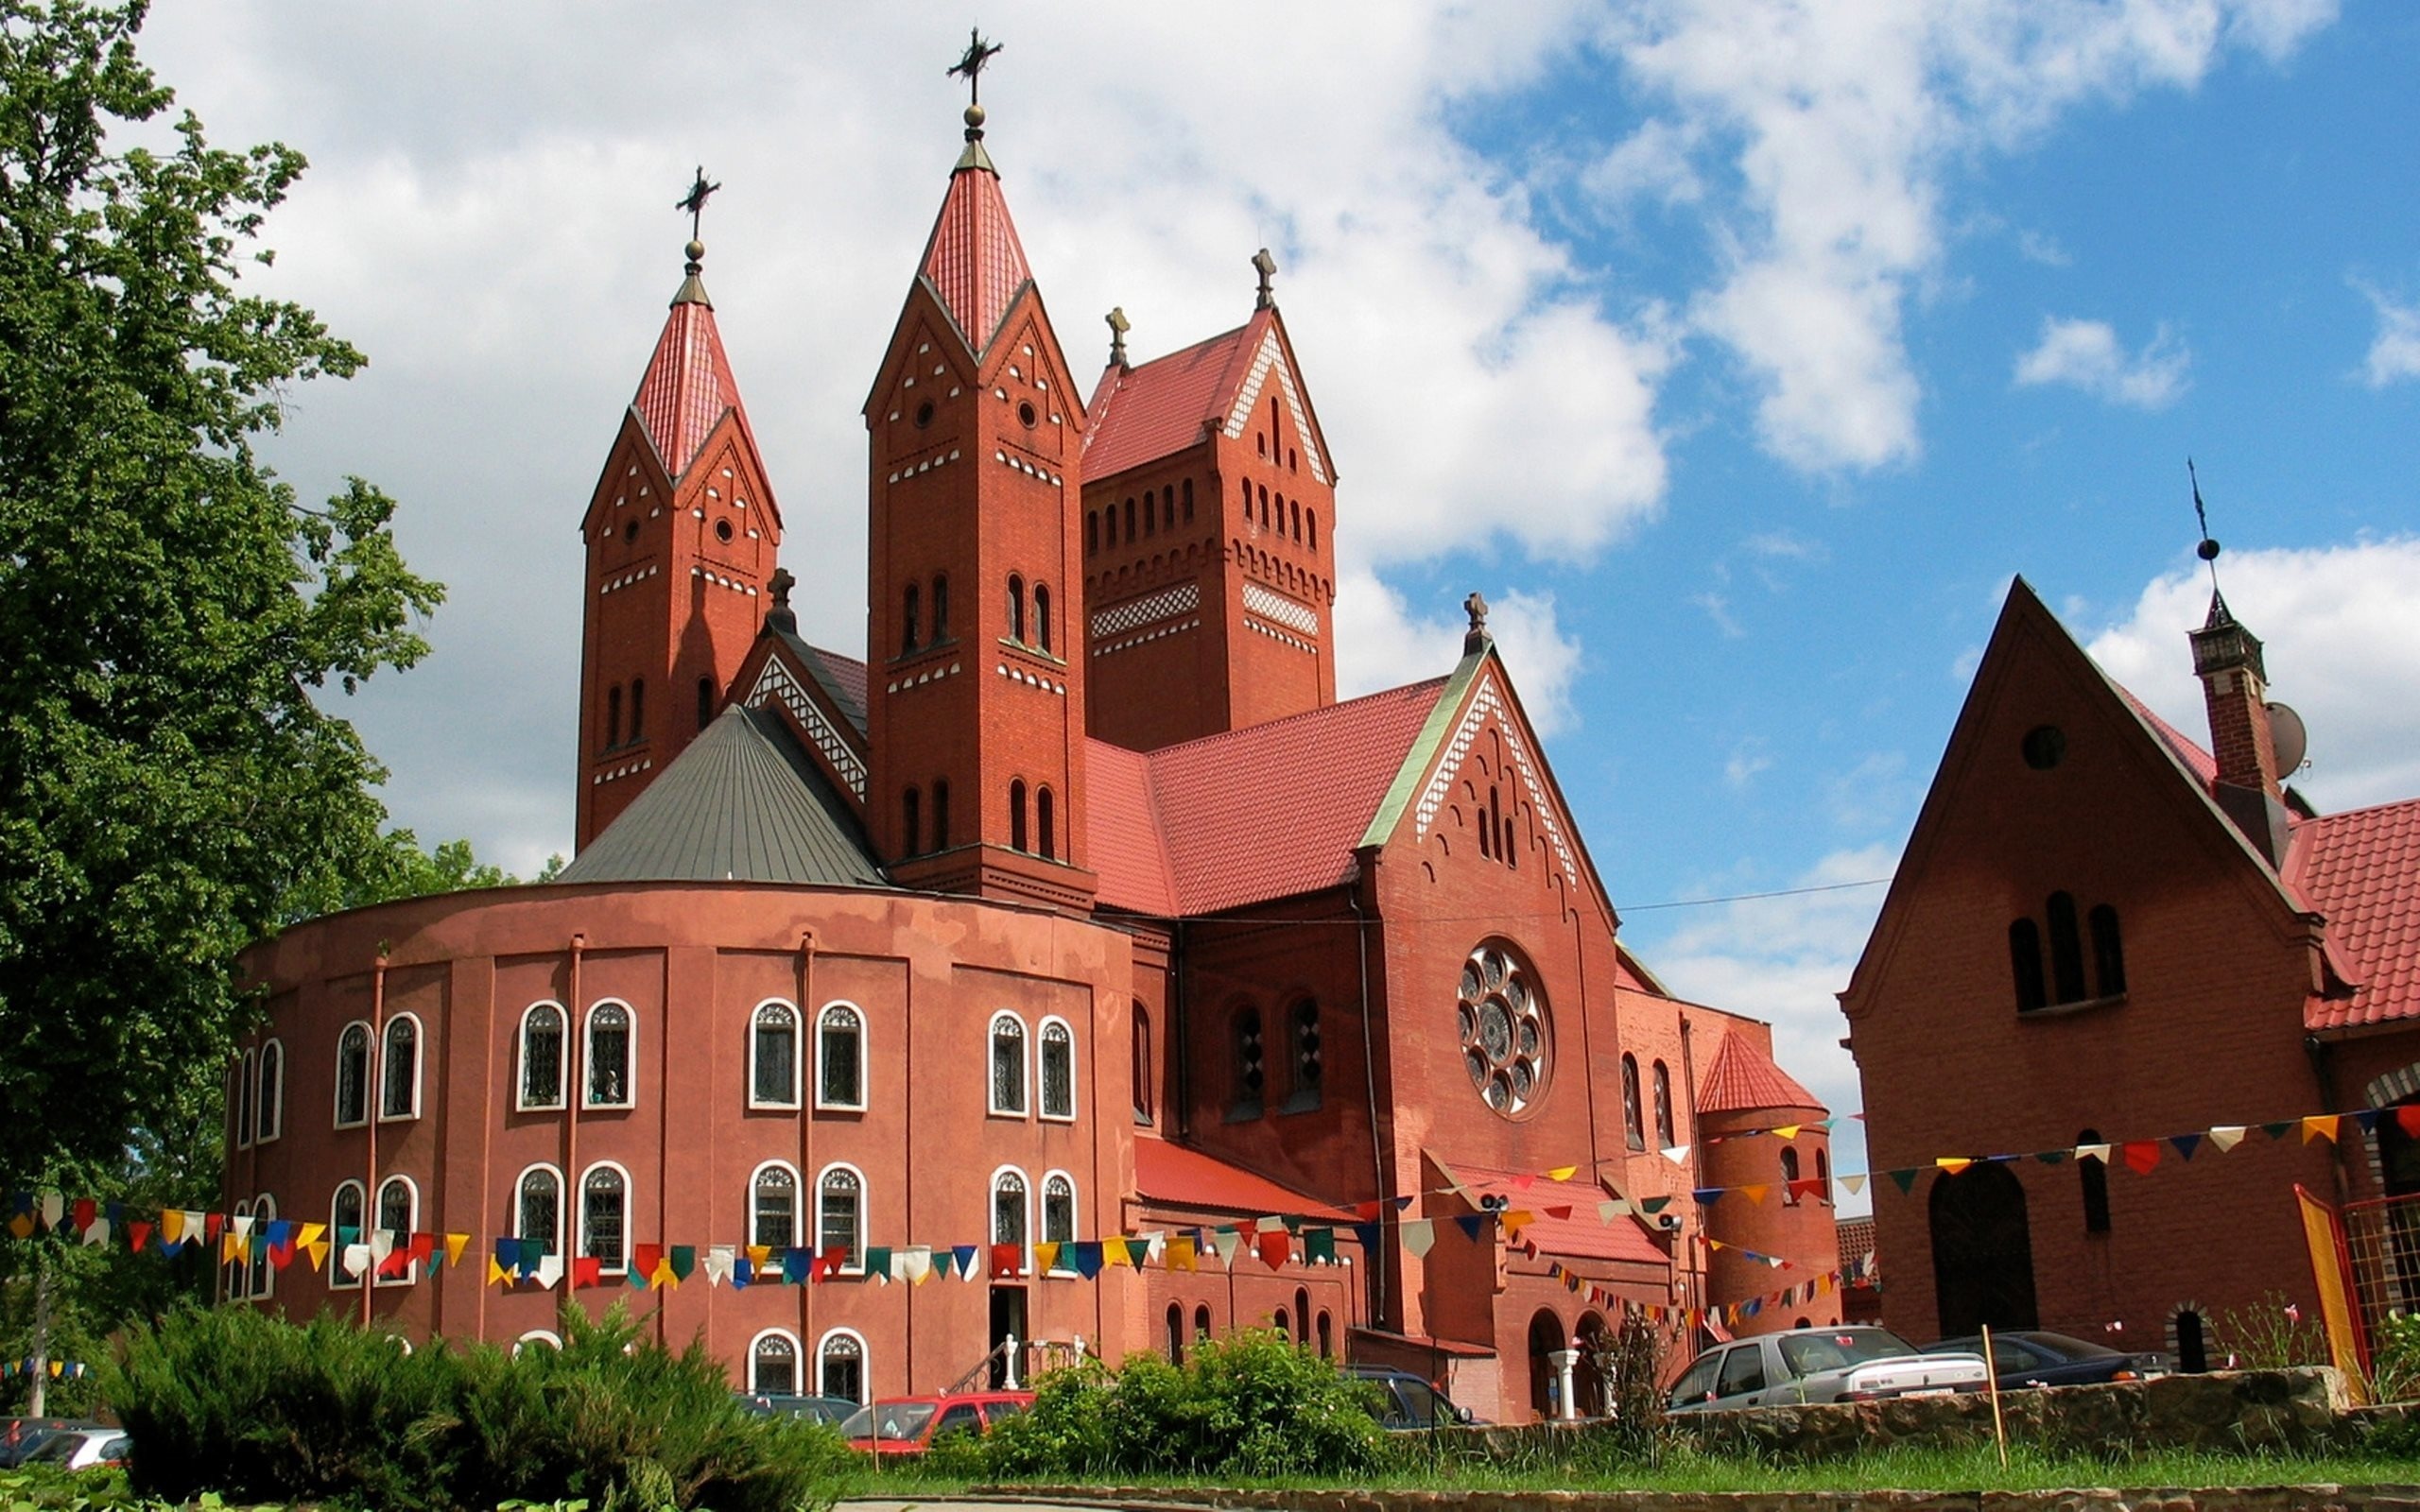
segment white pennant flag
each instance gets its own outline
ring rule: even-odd
[[[382,1264],[391,1256],[396,1245],[396,1234],[394,1230],[384,1228],[371,1230],[367,1242],[369,1252],[375,1262]]]
[[[1403,1221],[1399,1226],[1402,1242],[1407,1251],[1415,1258],[1423,1257],[1432,1248],[1435,1242],[1435,1219]]]
[[[1287,1229],[1286,1220],[1281,1216],[1270,1215],[1260,1218],[1256,1225],[1257,1230],[1264,1233]]]
[[[2210,1143],[2221,1153],[2229,1151],[2245,1139],[2248,1133],[2248,1125],[2218,1125],[2210,1128],[2207,1132]]]
[[[728,1281],[735,1272],[735,1247],[731,1246],[715,1246],[710,1247],[702,1262],[703,1270],[710,1286],[718,1286]]]
[[[343,1263],[345,1270],[357,1277],[371,1268],[372,1263],[371,1246],[356,1243],[346,1246],[343,1253]]]
[[[563,1257],[548,1253],[541,1258],[535,1269],[534,1277],[542,1288],[552,1290],[562,1282],[564,1270]]]
[[[1663,1156],[1676,1165],[1685,1165],[1690,1148],[1690,1145],[1685,1143],[1662,1149]]]
[[[899,1266],[902,1279],[912,1284],[921,1284],[929,1279],[932,1271],[932,1250],[927,1246],[915,1246],[895,1252],[895,1260]]]
[[[1598,1211],[1600,1222],[1610,1223],[1618,1217],[1630,1215],[1633,1211],[1631,1203],[1624,1199],[1612,1199],[1598,1203]]]
[[[1846,1194],[1853,1196],[1862,1192],[1868,1180],[1866,1173],[1841,1176],[1838,1179]]]
[[[233,1230],[239,1244],[248,1247],[250,1238],[255,1220],[253,1216],[249,1214],[237,1214],[230,1220]]]
[[[1138,1268],[1147,1262],[1156,1263],[1162,1260],[1167,1232],[1155,1230],[1140,1233],[1130,1240],[1130,1253],[1132,1253],[1132,1246],[1138,1243],[1143,1246],[1142,1254],[1134,1261]]]
[[[108,1243],[110,1232],[110,1225],[108,1219],[96,1217],[93,1223],[87,1227],[83,1233],[82,1242],[86,1246],[104,1246]]]
[[[200,1210],[186,1210],[183,1213],[183,1243],[189,1246],[201,1246],[206,1241],[206,1214]]]
[[[1241,1235],[1233,1229],[1214,1229],[1210,1236],[1211,1242],[1222,1263],[1232,1270],[1234,1266],[1235,1257],[1241,1244]]]
[[[2098,1160],[2105,1165],[2108,1161],[2113,1146],[2107,1143],[2077,1144],[2074,1148],[2074,1157],[2079,1160],[2089,1159]]]
[[[65,1202],[62,1194],[55,1191],[45,1191],[41,1196],[41,1211],[43,1226],[46,1229],[54,1229],[59,1227],[65,1211]]]

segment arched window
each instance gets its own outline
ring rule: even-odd
[[[862,1273],[864,1264],[865,1191],[862,1175],[853,1166],[838,1164],[826,1168],[819,1178],[817,1248],[823,1257],[838,1253],[844,1257],[841,1268],[853,1273]]]
[[[586,1107],[631,1107],[633,1099],[631,1019],[627,1005],[610,999],[593,1007],[588,1018],[586,1057],[587,1066]]]
[[[1075,1048],[1069,1024],[1054,1017],[1044,1019],[1039,1037],[1040,1115],[1046,1119],[1073,1120],[1076,1110]]]
[[[1161,491],[1161,516],[1163,528],[1174,530],[1176,523],[1176,490],[1173,485]]]
[[[394,1252],[403,1252],[407,1246],[417,1222],[417,1190],[410,1178],[399,1176],[389,1178],[379,1189],[376,1211],[376,1228],[391,1236]],[[406,1264],[394,1267],[392,1274],[382,1272],[376,1279],[382,1283],[414,1280],[416,1267]]]
[[[918,585],[912,582],[905,586],[903,593],[902,626],[900,652],[903,656],[912,654],[918,649],[920,631],[920,590]]]
[[[1156,534],[1158,523],[1157,518],[1157,499],[1155,491],[1147,490],[1142,498],[1142,520],[1144,535],[1149,536]]]
[[[252,1207],[253,1224],[249,1251],[247,1294],[256,1299],[273,1296],[275,1276],[268,1235],[270,1226],[277,1221],[276,1203],[270,1195],[264,1194],[255,1199]]]
[[[994,1015],[990,1023],[990,1113],[1023,1117],[1027,1110],[1025,1033],[1023,1023],[1014,1014],[1003,1011]]]
[[[220,1265],[217,1280],[224,1300],[240,1300],[246,1296],[249,1278],[249,1268],[243,1257],[225,1260]],[[240,1198],[234,1205],[231,1216],[237,1221],[250,1220],[251,1203]]]
[[[948,581],[945,575],[935,575],[931,586],[931,644],[940,644],[950,640]]]
[[[799,1347],[795,1337],[785,1331],[776,1329],[758,1333],[750,1349],[750,1389],[757,1395],[786,1397],[800,1394],[799,1368]]]
[[[349,1246],[365,1243],[365,1196],[362,1182],[347,1179],[335,1188],[330,1210],[330,1233],[334,1242],[328,1264],[330,1288],[347,1288],[360,1284],[363,1273],[350,1265],[346,1254]]]
[[[2029,916],[2015,919],[2009,926],[2008,936],[2017,1009],[2021,1012],[2035,1010],[2047,1005],[2048,1001],[2039,927]]]
[[[520,1068],[518,1107],[524,1110],[561,1108],[563,1100],[563,1059],[564,1020],[561,1008],[553,1003],[538,1003],[524,1011],[520,1039]]]
[[[936,852],[947,850],[950,845],[950,819],[949,784],[945,780],[936,779],[931,787],[932,830],[931,838],[931,850]]]
[[[1021,576],[1011,574],[1007,581],[1007,604],[1009,614],[1009,640],[1021,644],[1026,640],[1026,615],[1025,586]]]
[[[1099,520],[1098,511],[1086,511],[1085,550],[1088,557],[1097,553],[1099,546]]]
[[[628,1269],[628,1176],[620,1167],[605,1161],[591,1167],[582,1180],[580,1218],[580,1255],[597,1260],[602,1273],[623,1274]]]
[[[1292,1051],[1291,1082],[1286,1110],[1293,1113],[1316,1108],[1321,1106],[1323,1071],[1319,1005],[1314,1000],[1305,999],[1297,1002],[1291,1010],[1289,1025]]]
[[[1271,524],[1269,490],[1264,485],[1256,489],[1258,507],[1258,524],[1265,530],[1270,528]]]
[[[2088,915],[2098,995],[2104,998],[2121,995],[2126,991],[2125,972],[2118,917],[2113,906],[2103,903],[2094,907]]]
[[[1827,1152],[1820,1146],[1815,1153],[1817,1178],[1820,1190],[1818,1194],[1819,1199],[1825,1206],[1832,1205],[1831,1174]]]
[[[1136,505],[1134,498],[1129,497],[1124,501],[1123,509],[1124,526],[1123,533],[1125,539],[1130,544],[1137,539]]]
[[[1253,487],[1250,480],[1240,480],[1242,521],[1248,525],[1253,522]]]
[[[1039,786],[1035,795],[1036,816],[1040,855],[1046,859],[1056,859],[1055,801],[1052,790],[1046,786]]]
[[[864,1022],[858,1012],[847,1004],[828,1005],[819,1017],[817,1106],[821,1108],[862,1111],[867,1106],[865,1084]]]
[[[1050,593],[1046,584],[1036,583],[1033,589],[1033,625],[1035,640],[1040,649],[1046,653],[1053,650],[1052,616],[1050,610]]]
[[[1292,1338],[1292,1332],[1290,1328],[1288,1313],[1286,1307],[1280,1306],[1273,1311],[1272,1325],[1281,1341],[1290,1343]]]
[[[819,1344],[819,1389],[823,1396],[863,1403],[870,1400],[865,1382],[865,1342],[854,1330],[842,1328],[829,1331]]]
[[[1317,1336],[1318,1353],[1322,1360],[1332,1360],[1334,1356],[1333,1321],[1329,1311],[1322,1310],[1317,1316]]]
[[[1076,1195],[1072,1178],[1063,1173],[1051,1172],[1045,1178],[1042,1211],[1042,1236],[1043,1242],[1060,1244],[1063,1247],[1052,1266],[1052,1274],[1066,1274],[1073,1270],[1072,1259],[1064,1246],[1072,1246],[1076,1231]]]
[[[234,1143],[238,1148],[248,1147],[253,1143],[258,1069],[258,1057],[253,1051],[246,1051],[234,1061],[233,1072],[235,1114],[234,1121]]]
[[[2080,1153],[2077,1160],[2085,1231],[2090,1234],[2106,1234],[2111,1230],[2106,1161],[2100,1155]],[[2079,1146],[2101,1144],[2102,1141],[2098,1129],[2086,1128],[2079,1132],[2077,1143]]]
[[[630,702],[630,741],[635,743],[645,738],[645,679],[634,679],[631,684]]]
[[[1306,543],[1309,547],[1316,549],[1318,544],[1318,529],[1315,507],[1305,511]]]
[[[1670,1076],[1665,1062],[1653,1061],[1651,1072],[1655,1133],[1659,1148],[1669,1149],[1675,1144]]]
[[[544,1348],[560,1350],[562,1344],[559,1335],[548,1330],[532,1330],[525,1332],[517,1338],[510,1352],[516,1358],[526,1350],[536,1348]]]
[[[387,1120],[416,1118],[420,1110],[420,1026],[416,1017],[406,1012],[389,1021],[385,1030],[380,1117]]]
[[[2071,894],[2062,891],[2051,894],[2047,903],[2054,999],[2057,1004],[2079,1002],[2087,996],[2081,939],[2075,904]]]
[[[1213,1335],[1213,1327],[1210,1310],[1206,1304],[1197,1305],[1194,1314],[1194,1337],[1198,1340],[1210,1339]]]
[[[1171,1302],[1166,1311],[1166,1353],[1171,1365],[1182,1366],[1184,1358],[1184,1311],[1181,1303]]]
[[[798,1177],[793,1167],[777,1160],[759,1165],[752,1175],[749,1200],[751,1243],[756,1246],[786,1248],[798,1246]]]
[[[1026,794],[1026,786],[1022,780],[1012,780],[1009,789],[1011,849],[1024,852],[1028,848],[1028,822]]]
[[[608,750],[620,746],[621,712],[621,702],[622,696],[620,687],[616,685],[608,690],[606,724],[604,746]]]
[[[992,1184],[993,1211],[991,1228],[993,1244],[1023,1246],[1028,1243],[1028,1187],[1023,1174],[1015,1169],[1004,1167],[994,1173]]]
[[[1256,1008],[1246,1006],[1237,1011],[1233,1022],[1234,1062],[1233,1069],[1234,1083],[1228,1117],[1233,1120],[1259,1117],[1262,1111],[1265,1078],[1265,1053],[1260,1014]]]
[[[703,730],[712,721],[716,713],[717,692],[713,678],[700,676],[696,682],[697,707],[697,723],[700,730]]]
[[[518,1240],[539,1242],[544,1254],[555,1255],[562,1253],[562,1185],[559,1172],[550,1165],[534,1165],[524,1171],[517,1183],[513,1234]]]
[[[1641,1092],[1638,1066],[1634,1055],[1625,1052],[1621,1058],[1621,1086],[1624,1130],[1628,1148],[1634,1151],[1644,1150],[1645,1143]]]
[[[1288,507],[1290,513],[1290,534],[1295,541],[1301,541],[1303,537],[1303,512],[1300,500],[1289,501]]]
[[[284,1058],[281,1040],[271,1039],[264,1044],[259,1052],[257,1091],[255,1100],[255,1142],[262,1143],[276,1141],[282,1135]]]
[[[799,1023],[797,1010],[786,1001],[771,1000],[759,1005],[752,1015],[750,1041],[752,1107],[794,1108],[798,1105]]]
[[[1182,497],[1182,519],[1186,524],[1192,524],[1194,517],[1194,486],[1191,477],[1182,480],[1181,490]]]
[[[1801,1178],[1801,1164],[1796,1148],[1785,1145],[1780,1152],[1780,1164],[1782,1176],[1782,1194],[1784,1205],[1796,1205],[1799,1199],[1797,1185]]]
[[[1132,1032],[1132,1075],[1133,1114],[1135,1123],[1149,1126],[1154,1122],[1154,1068],[1150,1013],[1139,1000],[1133,1004]]]

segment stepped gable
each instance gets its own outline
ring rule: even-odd
[[[1760,1109],[1810,1109],[1819,1112],[1828,1111],[1818,1098],[1780,1068],[1763,1049],[1742,1034],[1727,1033],[1701,1079],[1697,1109],[1700,1115]]]
[[[1095,421],[1085,438],[1084,463],[1087,477],[1105,478],[1196,445],[1209,427],[1225,421],[1271,315],[1263,310],[1242,326],[1141,365],[1128,369],[1113,364],[1101,376],[1088,407]]]
[[[559,877],[563,884],[602,882],[728,881],[881,887],[885,883],[845,799],[831,790],[807,754],[799,748],[776,713],[734,705],[725,709],[612,825],[588,845]]]
[[[2312,998],[2306,1008],[2306,1025],[2312,1030],[2340,1029],[2420,1018],[2420,799],[2301,820],[2293,830],[2282,880],[2308,907],[2325,916],[2330,963],[2357,985],[2348,995]]]

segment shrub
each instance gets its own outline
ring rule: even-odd
[[[721,1512],[786,1512],[808,1502],[851,1458],[835,1433],[819,1425],[751,1417],[736,1402],[719,1366],[698,1343],[676,1354],[647,1341],[619,1304],[599,1322],[571,1304],[562,1311],[563,1347],[510,1354],[485,1344],[458,1352],[441,1343],[408,1353],[393,1336],[355,1329],[326,1314],[299,1327],[248,1309],[182,1312],[131,1333],[108,1390],[135,1442],[135,1486],[180,1502],[212,1490],[235,1499],[328,1501],[416,1512],[493,1507],[509,1501],[583,1500],[603,1511],[713,1505]]]

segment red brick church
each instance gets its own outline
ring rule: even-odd
[[[1617,919],[1476,600],[1461,661],[1415,684],[1338,702],[1333,608],[1340,474],[1261,254],[1257,298],[1238,327],[1145,363],[1130,359],[1117,313],[1107,369],[1086,386],[1063,350],[1003,197],[977,108],[868,396],[868,642],[845,654],[801,639],[791,597],[855,591],[828,556],[776,563],[785,525],[692,246],[666,324],[587,504],[577,856],[557,884],[406,901],[307,922],[253,952],[270,1011],[236,1069],[227,1195],[235,1212],[329,1222],[341,1244],[327,1271],[235,1267],[228,1290],[305,1312],[332,1303],[416,1336],[545,1337],[564,1298],[652,1306],[666,1339],[701,1336],[754,1387],[866,1397],[949,1387],[1016,1338],[1022,1369],[1080,1347],[1111,1358],[1270,1326],[1325,1356],[1406,1363],[1489,1418],[1522,1418],[1562,1400],[1548,1356],[1608,1326],[1611,1298],[1700,1312],[1823,1276],[1835,1255],[1824,1109],[1772,1062],[1769,1025],[1674,999],[1616,940]],[[1813,1284],[1749,1327],[1838,1317]],[[1771,1200],[1720,1202],[1703,1228],[1691,1189],[1750,1184]],[[428,1238],[473,1234],[469,1263],[438,1266]],[[489,1257],[495,1239],[520,1241],[505,1284]],[[1709,1132],[1805,1126],[1707,1144]]]

